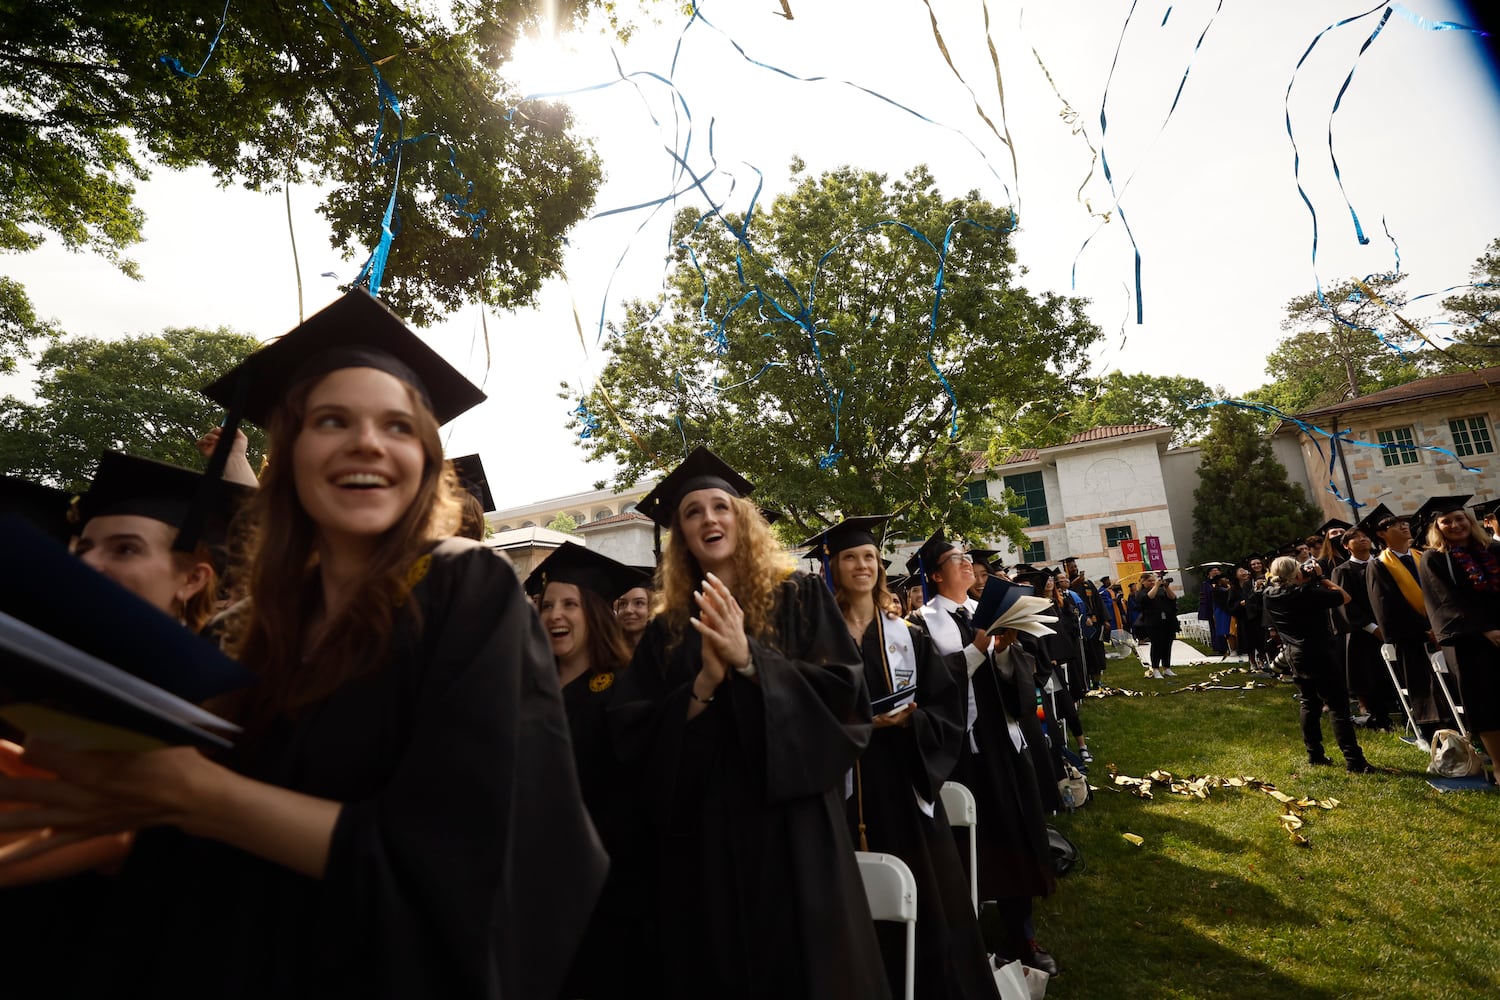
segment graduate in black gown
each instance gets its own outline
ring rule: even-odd
[[[607,730],[606,714],[632,652],[610,606],[619,596],[644,584],[642,572],[572,542],[566,542],[538,565],[526,580],[526,591],[539,597],[539,615],[555,657],[583,799],[611,861],[610,872],[561,994],[563,998],[653,997],[660,984],[659,938],[647,904],[654,886],[643,859],[646,850]]]
[[[1395,668],[1407,692],[1411,721],[1421,738],[1428,741],[1440,726],[1453,724],[1450,712],[1441,704],[1429,656],[1437,647],[1424,604],[1420,583],[1420,562],[1424,555],[1414,546],[1409,518],[1393,514],[1384,504],[1379,504],[1361,523],[1361,528],[1373,534],[1383,545],[1382,551],[1367,566],[1365,580],[1372,613],[1386,644],[1394,645],[1396,657]]]
[[[1363,527],[1350,527],[1341,537],[1349,552],[1349,558],[1334,568],[1331,580],[1350,595],[1350,602],[1334,612],[1341,618],[1345,655],[1345,667],[1350,693],[1356,698],[1368,717],[1365,726],[1373,729],[1388,730],[1392,728],[1391,713],[1398,708],[1396,695],[1380,651],[1383,639],[1373,614],[1367,584],[1367,577],[1372,551],[1372,541]]]
[[[999,955],[1056,974],[1057,961],[1037,944],[1031,915],[1034,898],[1048,896],[1056,887],[1038,778],[1019,719],[1023,711],[1034,715],[1034,697],[1023,706],[1016,679],[1018,670],[1029,673],[1029,656],[1018,646],[1018,635],[1014,630],[991,636],[975,630],[972,619],[978,603],[966,595],[972,580],[971,557],[940,530],[927,539],[908,565],[934,593],[915,617],[940,654],[945,655],[961,687],[967,707],[965,744],[950,779],[967,786],[976,798],[977,815],[976,843],[980,897],[998,908],[1000,937],[988,943]]]
[[[1465,720],[1470,731],[1478,735],[1492,761],[1500,761],[1500,544],[1462,506],[1470,497],[1443,497],[1427,503],[1435,517],[1427,535],[1429,547],[1420,569],[1422,591],[1436,637],[1442,645],[1459,684]]]
[[[218,551],[234,512],[250,492],[228,484],[208,494],[198,538],[183,552],[174,548],[183,520],[203,488],[204,476],[192,470],[112,451],[103,453],[87,491],[72,504],[68,493],[34,486],[27,493],[36,521],[56,540],[68,544],[84,563],[197,633],[214,612],[219,590]],[[67,967],[72,940],[56,931],[63,924],[85,934],[101,910],[114,881],[105,875],[130,851],[131,834],[121,833],[90,838],[0,868],[0,887],[6,888],[5,905],[10,912],[29,915],[7,934],[7,947],[39,971],[35,982],[25,982],[20,963],[12,963],[5,992],[16,999],[55,995],[56,981],[46,966]],[[41,776],[22,764],[20,746],[0,740],[0,772],[17,776]]]
[[[963,746],[965,709],[950,668],[921,630],[902,619],[888,588],[876,536],[887,516],[851,517],[804,543],[824,558],[825,574],[850,634],[859,644],[875,716],[872,741],[855,768],[846,805],[851,832],[859,849],[895,855],[911,868],[918,889],[916,994],[924,999],[997,997],[997,987],[979,930],[969,885],[939,793]],[[892,994],[899,993],[904,981],[905,933],[899,924],[877,924]]]
[[[207,391],[269,429],[271,463],[250,506],[242,614],[232,628],[230,648],[260,679],[234,702],[214,706],[246,726],[234,750],[219,760],[182,747],[131,755],[28,746],[26,757],[62,776],[53,782],[0,781],[0,798],[38,803],[33,813],[0,813],[0,826],[28,820],[63,829],[140,830],[96,942],[77,948],[78,995],[130,997],[548,997],[557,991],[599,890],[607,863],[580,799],[551,649],[510,565],[476,542],[447,538],[457,523],[457,481],[442,457],[438,426],[483,398],[379,302],[359,288],[260,351]]]
[[[649,816],[657,863],[657,901],[666,981],[659,995],[672,998],[880,998],[889,996],[885,972],[844,816],[844,779],[870,740],[871,717],[862,661],[827,589],[817,577],[795,571],[748,495],[751,485],[706,449],[698,448],[643,499],[637,508],[668,530],[658,568],[657,611],[619,685],[609,717],[618,750]]]

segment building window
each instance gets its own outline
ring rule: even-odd
[[[598,521],[612,516],[611,508],[606,507],[598,509],[594,514],[593,520]]]
[[[507,524],[501,526],[496,530],[503,532],[512,530],[511,526]]]
[[[981,504],[988,498],[987,485],[984,480],[977,480],[966,483],[965,494],[965,501],[976,505]]]
[[[535,523],[529,520],[523,522],[521,526],[522,528],[535,527]]]
[[[1046,551],[1045,542],[1040,540],[1032,543],[1021,551],[1019,561],[1025,563],[1033,565],[1040,565],[1046,562]]]
[[[1387,447],[1382,448],[1382,458],[1385,468],[1418,463],[1418,456],[1412,428],[1408,426],[1377,431],[1377,442]]]
[[[637,502],[630,502],[621,507],[621,513],[633,512],[637,510]]]
[[[1133,530],[1132,526],[1105,527],[1105,542],[1106,548],[1113,548],[1119,545],[1123,540],[1129,540],[1133,538]]]
[[[1003,480],[1005,488],[1017,495],[1018,505],[1011,508],[1011,512],[1019,515],[1026,519],[1028,525],[1034,527],[1050,523],[1041,471],[1005,476]]]
[[[1484,417],[1465,417],[1449,420],[1449,426],[1454,442],[1454,449],[1457,455],[1464,456],[1493,453],[1494,449],[1487,421]]]

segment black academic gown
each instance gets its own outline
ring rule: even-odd
[[[607,711],[617,691],[618,672],[587,672],[561,688],[583,799],[610,859],[610,871],[560,996],[564,998],[655,998],[661,982],[660,941],[654,917],[654,878],[650,862],[651,846],[645,835],[639,809],[628,790],[608,732]]]
[[[438,544],[411,597],[420,610],[421,629],[410,614],[399,619],[387,661],[239,747],[228,763],[252,778],[344,804],[333,831],[324,879],[309,878],[225,845],[162,829],[144,832],[120,876],[115,908],[95,946],[76,952],[87,983],[78,995],[149,998],[481,998],[550,997],[557,992],[603,882],[607,862],[581,800],[550,644],[509,563],[474,541],[450,539]]]
[[[1444,648],[1452,671],[1457,680],[1467,728],[1473,732],[1482,733],[1500,729],[1500,651],[1483,635],[1486,631],[1500,627],[1500,593],[1477,589],[1448,553],[1429,552],[1420,567],[1423,594],[1435,635]],[[1500,556],[1500,542],[1492,541],[1488,550],[1493,555]]]
[[[1362,563],[1350,559],[1334,567],[1332,581],[1350,595],[1349,603],[1335,610],[1345,646],[1345,666],[1349,689],[1370,712],[1374,725],[1388,725],[1390,713],[1400,708],[1380,651],[1381,641],[1368,628],[1376,624],[1367,584],[1369,560]]]
[[[1373,614],[1387,642],[1396,646],[1399,669],[1404,677],[1413,722],[1433,729],[1449,713],[1445,706],[1440,709],[1435,678],[1428,655],[1427,635],[1431,627],[1424,611],[1418,612],[1407,600],[1389,571],[1377,557],[1372,557],[1366,569],[1367,591]],[[1420,581],[1420,559],[1425,556],[1413,548],[1410,553],[1418,560],[1418,572],[1413,578]]]
[[[971,900],[968,881],[939,792],[954,765],[963,742],[966,709],[950,668],[921,630],[903,620],[887,618],[883,644],[880,623],[871,621],[860,644],[866,683],[873,701],[895,692],[888,648],[892,643],[907,643],[916,663],[915,704],[908,726],[875,728],[869,745],[857,765],[854,792],[846,802],[851,832],[856,844],[863,825],[868,850],[898,856],[914,872],[918,903],[916,993],[925,1000],[948,998],[997,998],[997,990]],[[904,979],[905,935],[901,924],[883,923],[877,926],[892,994],[899,994]],[[929,817],[916,800],[919,795],[934,813]]]
[[[656,851],[659,918],[666,980],[660,996],[675,998],[882,998],[888,996],[886,976],[844,816],[844,778],[870,740],[870,711],[862,661],[830,594],[818,578],[798,572],[779,586],[772,618],[775,638],[750,640],[755,679],[732,672],[701,715],[687,721],[691,685],[701,666],[701,639],[695,630],[674,638],[660,617],[649,625],[610,709],[611,730],[635,791],[647,807]]]

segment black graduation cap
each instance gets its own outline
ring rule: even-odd
[[[216,643],[200,638],[169,616],[79,560],[15,516],[0,516],[0,547],[12,564],[25,567],[25,573],[0,574],[0,697],[7,720],[21,729],[31,728],[16,712],[18,702],[30,704],[29,717],[34,721],[38,708],[62,714],[120,728],[170,743],[228,747],[228,740],[212,731],[230,732],[235,728],[195,708],[198,703],[255,682],[255,674],[222,653]]]
[[[773,508],[761,506],[759,509],[767,525],[772,525],[783,518],[783,513]]]
[[[880,548],[881,540],[878,534],[892,515],[872,515],[847,518],[800,543],[800,547],[808,548],[813,555],[830,556],[849,548],[867,544]]]
[[[1463,510],[1473,495],[1463,495],[1461,496],[1441,496],[1431,497],[1421,505],[1412,517],[1414,534],[1426,529],[1438,516],[1455,511]]]
[[[1338,518],[1330,518],[1317,528],[1313,533],[1324,537],[1330,530],[1337,529],[1342,529],[1346,530],[1353,527],[1351,523]]]
[[[1383,503],[1378,503],[1359,523],[1358,528],[1374,541],[1380,542],[1379,526],[1382,522],[1398,517]]]
[[[423,341],[395,313],[363,287],[356,287],[276,340],[264,346],[202,390],[205,395],[230,409],[234,418],[242,417],[263,426],[289,388],[306,379],[350,367],[368,367],[387,372],[419,391],[442,425],[485,400],[487,396]]]
[[[910,574],[922,584],[924,598],[930,598],[929,574],[937,568],[939,560],[952,550],[956,544],[948,541],[942,528],[938,528],[907,561],[906,567]]]
[[[659,482],[637,505],[637,510],[649,517],[664,529],[671,526],[683,497],[694,491],[716,487],[738,497],[746,497],[755,490],[752,484],[705,447],[699,446],[681,463]]]
[[[69,516],[72,494],[66,491],[10,476],[0,476],[0,514],[15,514],[45,535],[65,546],[74,532]]]
[[[991,560],[1000,553],[997,550],[982,548],[972,548],[967,551],[976,564],[982,563],[988,569],[991,565]]]
[[[907,583],[910,578],[908,575],[900,575],[892,577],[888,575],[887,580],[887,588],[894,593],[898,593],[905,588]]]
[[[222,545],[235,512],[254,494],[250,487],[220,480],[205,492],[206,477],[202,473],[163,462],[113,451],[103,452],[89,490],[80,496],[76,508],[79,528],[95,517],[109,515],[136,515],[156,520],[176,528],[182,527],[190,509],[202,497],[201,518],[197,540],[210,545]]]
[[[1027,565],[1025,569],[1017,568],[1010,575],[1013,582],[1030,588],[1035,595],[1040,596],[1044,593],[1047,579],[1052,576],[1051,571],[1044,569],[1040,569]]]
[[[1470,509],[1477,520],[1482,521],[1486,518],[1494,515],[1498,508],[1500,510],[1500,498],[1496,498],[1473,505]]]
[[[495,511],[494,501],[480,456],[476,453],[451,459],[457,477],[461,486],[478,500],[485,512]]]
[[[541,594],[549,582],[572,584],[592,591],[609,603],[634,587],[647,586],[650,578],[633,567],[619,562],[573,542],[566,542],[538,565],[526,580],[525,589],[529,595]]]

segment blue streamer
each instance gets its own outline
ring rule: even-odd
[[[1419,28],[1430,31],[1463,31],[1472,33],[1480,37],[1489,37],[1489,32],[1456,22],[1448,21],[1430,21],[1411,11],[1402,5],[1398,3],[1392,5],[1395,12],[1400,14],[1408,21]]]
[[[1136,311],[1136,324],[1143,324],[1142,261],[1139,246],[1121,204],[1124,195],[1135,175],[1136,169],[1116,191],[1106,152],[1107,120],[1107,101],[1109,89],[1130,21],[1139,1],[1132,0],[1132,5],[1123,25],[1101,99],[1100,116],[1101,132],[1099,154],[1105,178],[1110,187],[1113,203],[1109,212],[1118,212],[1133,249]],[[1214,13],[1209,17],[1192,50],[1172,102],[1152,142],[1160,137],[1178,106],[1193,65],[1205,38],[1222,9],[1224,0],[1219,0]],[[1104,226],[1102,222],[1080,247],[1072,266],[1072,286],[1076,291],[1076,269],[1083,252]],[[1172,12],[1169,6],[1167,16]],[[1164,16],[1162,26],[1167,22]]]
[[[586,440],[591,438],[601,425],[600,421],[597,416],[590,411],[585,399],[580,398],[579,403],[572,413],[579,421],[583,429],[578,433],[579,440]]]
[[[211,58],[218,44],[227,23],[227,13],[231,0],[227,0],[221,13],[219,26],[210,44],[208,51],[205,56],[197,71],[189,73],[182,65],[177,57],[164,55],[159,58],[159,62],[164,65],[176,75],[183,78],[194,79],[200,77]]]
[[[1335,179],[1351,215],[1357,240],[1360,245],[1368,245],[1369,241],[1363,230],[1357,214],[1345,189],[1337,159],[1334,152],[1333,131],[1333,120],[1341,105],[1342,98],[1350,85],[1359,60],[1380,34],[1392,15],[1392,9],[1387,7],[1375,28],[1360,48],[1350,69],[1337,94],[1330,114],[1328,128],[1328,146]]]
[[[1290,94],[1302,65],[1325,34],[1334,29],[1361,19],[1382,9],[1384,2],[1364,12],[1328,25],[1317,34],[1297,62],[1290,77],[1284,98],[1285,127],[1294,152],[1294,175],[1297,191],[1309,211],[1312,221],[1312,242],[1311,257],[1317,297],[1320,304],[1326,304],[1317,268],[1318,238],[1318,224],[1316,210],[1300,181],[1300,155],[1290,119]]]
[[[1242,400],[1226,399],[1207,402],[1195,405],[1190,409],[1203,409],[1219,406],[1229,406],[1245,410],[1264,413],[1293,424],[1306,434],[1321,458],[1325,455],[1318,437],[1329,439],[1327,491],[1337,499],[1358,508],[1366,505],[1342,495],[1333,479],[1338,447],[1350,446],[1374,448],[1386,451],[1428,451],[1445,456],[1456,462],[1464,472],[1479,473],[1484,470],[1465,464],[1459,456],[1447,449],[1430,445],[1402,445],[1363,441],[1352,438],[1352,428],[1332,432],[1287,413],[1270,404]]]

